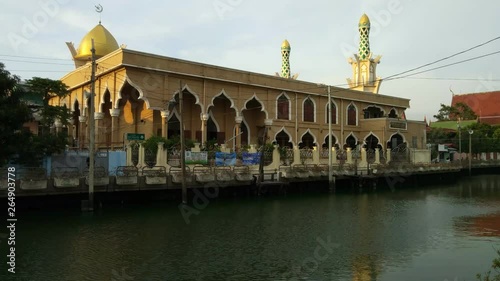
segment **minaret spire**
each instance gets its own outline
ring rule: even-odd
[[[281,77],[286,78],[290,78],[291,76],[290,63],[290,56],[291,48],[289,42],[286,40],[284,40],[281,47],[282,60]]]
[[[299,74],[297,73],[292,76],[291,74],[290,63],[290,58],[291,48],[289,42],[286,40],[284,40],[281,47],[282,61],[281,73],[276,72],[276,76],[295,80],[298,78]]]
[[[368,17],[365,13],[361,18],[358,26],[360,39],[358,52],[358,56],[363,60],[368,58],[370,54],[369,34],[370,32],[370,22]]]
[[[358,53],[354,55],[354,58],[349,58],[348,61],[352,66],[353,72],[353,79],[349,78],[347,79],[350,89],[374,93],[377,94],[379,90],[381,79],[376,76],[376,66],[379,64],[381,56],[378,56],[372,59],[372,55],[370,48],[369,38],[370,28],[370,21],[367,15],[363,14],[359,22],[358,27],[360,39]]]

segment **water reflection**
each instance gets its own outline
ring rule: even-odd
[[[461,280],[473,280],[476,273],[481,272],[490,264],[494,252],[490,255],[491,243],[500,243],[500,175],[462,178],[459,183],[398,190],[394,192],[383,192],[359,194],[313,195],[303,194],[285,197],[226,200],[215,200],[197,216],[192,216],[189,226],[185,223],[176,204],[162,203],[158,205],[105,209],[89,217],[61,212],[53,216],[44,212],[25,214],[17,232],[20,275],[18,280],[112,280],[112,274],[126,268],[128,275],[138,280],[291,280],[337,280],[346,281],[453,280],[456,275]],[[318,246],[318,237],[339,245],[324,261],[315,258],[315,250]],[[318,265],[305,263],[316,259]],[[0,280],[4,280],[4,273],[0,271]]]
[[[465,233],[471,235],[475,236],[488,237],[500,237],[500,212],[498,213],[490,214],[474,216],[464,217],[458,219],[455,224],[457,231]]]

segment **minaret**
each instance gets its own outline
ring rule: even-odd
[[[286,40],[284,40],[281,47],[282,60],[281,77],[285,78],[289,78],[291,77],[290,64],[290,56],[291,48],[289,42]]]
[[[281,74],[277,72],[276,71],[276,76],[289,79],[293,79],[295,80],[297,79],[299,75],[298,73],[293,75],[294,76],[291,75],[290,62],[290,56],[291,48],[289,42],[286,40],[284,40],[281,47],[282,61]]]
[[[377,56],[376,58],[372,58],[373,55],[370,50],[369,36],[370,30],[370,21],[367,15],[364,13],[359,22],[358,26],[360,38],[358,53],[354,55],[354,59],[349,57],[348,62],[352,65],[353,73],[353,79],[348,78],[347,81],[350,89],[361,91],[369,92],[377,94],[379,90],[381,81],[379,77],[376,76],[376,66],[379,64],[381,56]]]

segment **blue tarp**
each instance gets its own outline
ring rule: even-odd
[[[236,164],[236,153],[230,153],[220,152],[216,152],[216,157],[215,162],[216,166],[235,166]]]
[[[261,153],[255,153],[243,152],[242,155],[243,161],[243,165],[258,165],[260,162]]]

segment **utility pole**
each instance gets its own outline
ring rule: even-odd
[[[469,130],[468,133],[469,131],[469,176],[471,176],[471,167],[472,153],[471,149],[472,145],[471,141],[471,137],[473,133],[473,130]]]
[[[180,80],[179,97],[179,109],[180,121],[180,138],[181,146],[180,159],[182,178],[181,182],[182,186],[182,202],[183,204],[187,204],[187,189],[186,185],[185,158],[185,147],[184,132],[183,111],[183,97],[182,80]]]
[[[263,139],[263,143],[261,147],[261,152],[259,166],[259,184],[263,182],[264,180],[264,159],[265,147],[267,138],[268,130],[268,126],[265,126],[264,130]]]
[[[93,211],[94,207],[94,181],[95,159],[95,152],[94,154],[95,146],[95,123],[94,119],[95,103],[94,99],[95,95],[95,81],[96,63],[94,43],[94,39],[91,39],[92,45],[91,51],[92,55],[91,60],[91,93],[90,97],[89,122],[89,177],[89,194],[88,211]]]
[[[332,191],[334,190],[333,172],[332,165],[332,146],[333,148],[332,139],[332,112],[331,91],[331,87],[329,86],[327,87],[328,99],[328,133],[329,131],[328,140],[328,164],[329,186],[329,190]]]

